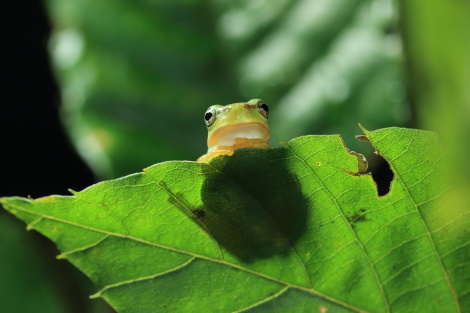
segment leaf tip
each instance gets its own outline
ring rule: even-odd
[[[364,133],[366,135],[370,133],[370,131],[369,131],[360,123],[358,123],[358,125],[360,128]]]
[[[358,123],[359,127],[360,127],[364,134],[365,135],[356,135],[355,138],[361,141],[370,141],[369,137],[368,139],[368,134],[370,133],[367,129],[362,126],[362,124]]]
[[[63,253],[62,253],[56,256],[57,261],[58,260],[66,259],[66,255]]]
[[[101,291],[98,292],[89,296],[90,299],[96,299],[101,297],[102,295],[101,296]]]
[[[10,199],[7,197],[2,197],[4,198],[0,198],[0,203],[6,211],[15,216],[18,214],[17,210],[13,208],[10,204],[11,197]]]

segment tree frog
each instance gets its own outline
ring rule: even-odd
[[[267,121],[268,120],[269,110],[268,106],[261,99],[253,99],[247,102],[230,104],[225,106],[217,105],[210,106],[206,112],[204,118],[208,131],[208,136],[207,143],[209,152],[198,158],[198,161],[207,161],[220,155],[233,155],[235,149],[246,148],[270,148],[269,143],[270,133]]]

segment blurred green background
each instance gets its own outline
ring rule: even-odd
[[[77,149],[100,179],[120,176],[136,172],[152,164],[168,160],[194,160],[206,151],[206,132],[202,117],[208,106],[261,98],[269,104],[271,112],[272,145],[303,135],[341,133],[352,150],[359,150],[354,135],[360,133],[357,122],[370,129],[406,125],[410,118],[403,79],[402,48],[398,31],[396,8],[391,0],[358,1],[354,0],[313,0],[291,1],[281,0],[211,1],[77,1],[53,0],[46,3],[55,26],[51,41],[52,56],[63,90],[63,119]]]
[[[460,156],[466,155],[470,118],[470,5],[468,1],[382,0],[272,0],[206,1],[172,0],[97,1],[47,0],[42,3],[52,26],[50,36],[39,42],[49,49],[52,65],[60,90],[60,117],[73,145],[91,169],[96,180],[109,179],[137,172],[155,163],[170,160],[195,160],[206,151],[206,131],[202,117],[208,106],[261,98],[269,104],[273,147],[300,135],[341,133],[349,149],[366,154],[374,169],[378,164],[368,144],[353,139],[359,133],[358,122],[370,130],[391,126],[407,126],[440,131],[445,140],[461,148]],[[94,292],[84,277],[63,261],[53,261],[56,251],[41,238],[25,232],[23,225],[2,212],[0,216],[0,312],[106,312],[111,310],[98,300],[88,300],[86,295]],[[62,170],[69,180],[62,190],[87,186],[71,183],[90,175],[80,163],[65,163]],[[43,185],[65,184],[46,172],[61,162],[49,159],[40,164],[46,171],[39,176]],[[38,142],[28,141],[34,148],[27,158],[36,160],[53,148],[43,146],[50,138]],[[14,174],[4,176],[6,182],[21,178],[25,182],[31,179],[34,170],[16,166]],[[25,7],[18,17],[19,25],[27,24],[28,18],[31,8]],[[465,157],[456,160],[462,173],[470,173]],[[28,76],[48,69],[38,69],[21,62]],[[22,126],[37,130],[36,124],[18,122]],[[21,48],[25,61],[32,52]],[[466,189],[470,176],[461,175]],[[6,29],[15,36],[14,27]],[[15,158],[15,148],[8,151]],[[50,101],[41,105],[53,107]]]

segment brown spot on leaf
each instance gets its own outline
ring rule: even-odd
[[[366,214],[367,213],[366,209],[363,208],[356,212],[352,215],[348,217],[347,218],[347,219],[351,224],[354,228],[356,224],[360,222],[364,222],[367,221]]]
[[[206,213],[205,210],[201,209],[197,209],[193,211],[194,214],[196,218],[201,219],[205,218]]]
[[[321,313],[325,313],[328,312],[328,308],[325,306],[321,305],[319,308],[319,312]]]

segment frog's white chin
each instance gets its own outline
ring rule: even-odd
[[[265,124],[259,123],[250,123],[233,125],[222,127],[217,130],[212,134],[210,142],[208,141],[209,150],[211,150],[217,146],[232,146],[236,143],[235,139],[238,138],[255,139],[259,139],[264,141],[267,143],[269,140],[270,134],[269,130]]]

